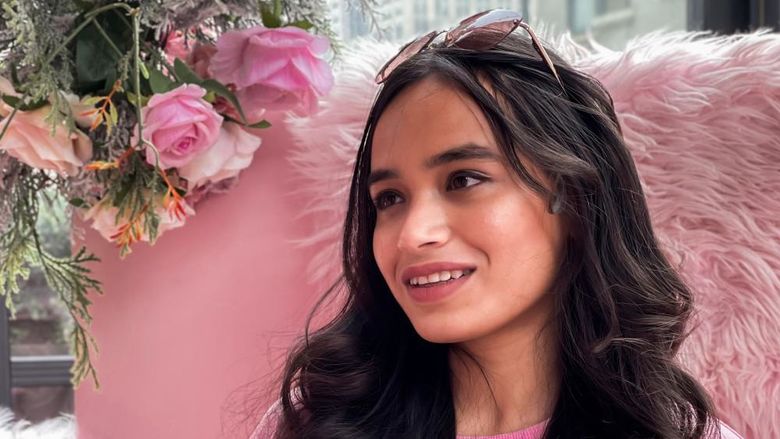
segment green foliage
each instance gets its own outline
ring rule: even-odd
[[[251,125],[248,125],[248,127],[253,128],[259,128],[263,129],[271,127],[271,123],[266,120],[262,120],[258,122]]]
[[[149,70],[149,84],[153,93],[155,94],[159,94],[167,92],[177,87],[176,82],[172,80],[156,69]]]
[[[281,13],[282,15],[281,1],[275,0],[269,4],[261,4],[260,8],[263,25],[269,28],[276,28],[282,26],[282,20]]]
[[[180,59],[176,58],[174,62],[174,71],[179,81],[183,83],[199,84],[203,82],[203,78],[199,76],[188,66]]]
[[[39,191],[39,210],[36,228],[41,239],[43,247],[51,254],[59,257],[63,257],[71,253],[71,245],[69,237],[71,222],[67,212],[66,199],[52,187]]]
[[[95,371],[90,360],[90,344],[95,351],[94,341],[84,327],[92,321],[88,308],[91,303],[88,297],[90,291],[102,292],[100,282],[90,277],[91,271],[83,264],[100,261],[97,257],[82,247],[76,255],[56,256],[44,247],[36,226],[40,216],[39,193],[41,183],[46,182],[45,178],[36,177],[24,180],[14,186],[12,196],[12,222],[0,237],[0,295],[5,295],[5,305],[15,317],[15,311],[12,296],[20,293],[19,281],[29,279],[30,267],[40,267],[49,286],[65,304],[75,323],[71,335],[71,347],[77,354],[77,360],[74,364],[72,380],[75,386],[88,376],[92,376],[96,386],[99,385]]]
[[[5,306],[10,310],[12,317],[16,315],[12,295],[20,292],[19,281],[29,280],[30,270],[28,266],[31,261],[35,261],[35,250],[34,241],[31,237],[31,231],[26,229],[24,224],[15,224],[0,237],[0,294],[5,296]]]
[[[93,339],[86,331],[84,325],[92,322],[88,308],[91,303],[87,294],[91,290],[103,293],[99,282],[89,277],[91,271],[83,266],[87,262],[100,262],[98,258],[83,247],[73,256],[59,258],[41,250],[39,245],[39,264],[42,268],[48,284],[59,296],[65,303],[75,322],[71,336],[71,345],[76,357],[76,361],[72,369],[74,386],[89,375],[93,378],[95,385],[99,388],[99,382],[94,368],[90,360],[90,344],[95,352],[99,351]]]
[[[198,85],[204,88],[206,91],[222,97],[226,99],[235,107],[242,119],[240,123],[244,124],[248,123],[242,107],[239,101],[233,92],[223,84],[214,79],[202,79],[188,66],[184,62],[177,58],[174,63],[174,71],[180,83],[189,83]]]
[[[0,0],[0,76],[10,79],[20,96],[0,95],[1,100],[15,109],[0,124],[0,140],[18,111],[28,111],[51,104],[47,119],[53,130],[64,127],[76,131],[69,94],[92,95],[85,103],[103,117],[88,130],[93,147],[93,161],[79,177],[57,177],[19,164],[0,151],[0,201],[0,294],[13,315],[15,298],[34,269],[40,269],[48,285],[66,306],[74,322],[70,335],[72,350],[76,358],[71,374],[75,386],[90,375],[99,386],[90,358],[97,347],[86,329],[91,321],[89,292],[103,293],[99,282],[92,277],[87,265],[99,260],[83,248],[72,255],[68,240],[58,239],[69,226],[62,213],[69,207],[87,208],[99,202],[117,208],[117,223],[137,225],[153,244],[158,234],[160,200],[165,193],[183,195],[184,190],[165,180],[177,178],[146,162],[140,151],[156,149],[143,138],[144,123],[142,109],[152,94],[168,92],[186,82],[204,87],[210,102],[222,97],[238,110],[242,123],[253,128],[268,128],[268,121],[248,121],[232,89],[214,79],[201,78],[180,59],[170,65],[162,49],[169,28],[184,29],[205,23],[218,32],[262,22],[269,27],[293,25],[334,38],[328,25],[325,0],[223,0],[215,3],[196,0],[115,1],[109,0]],[[129,243],[121,245],[120,256],[129,253]],[[211,41],[205,32],[198,32],[198,40]],[[137,235],[127,234],[127,240],[137,239]]]
[[[76,82],[73,89],[80,94],[86,94],[96,92],[106,94],[118,78],[124,82],[127,78],[127,62],[122,60],[127,57],[132,47],[132,30],[125,19],[114,10],[96,17],[77,35],[75,40]],[[118,71],[119,66],[123,71]]]
[[[241,123],[246,124],[247,120],[244,112],[236,96],[224,85],[213,79],[209,79],[200,83],[201,86],[208,91],[215,93],[217,95],[225,98],[235,107],[242,119]]]
[[[21,111],[32,111],[44,106],[49,102],[46,100],[40,100],[33,102],[24,102],[21,98],[10,95],[2,95],[2,100],[7,104],[12,107]]]

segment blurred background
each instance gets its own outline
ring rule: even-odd
[[[749,31],[764,27],[773,28],[776,32],[780,27],[780,0],[378,0],[375,14],[364,15],[355,0],[327,0],[333,30],[346,45],[353,39],[367,36],[402,43],[433,29],[446,29],[468,15],[490,8],[505,8],[521,11],[533,26],[545,25],[552,34],[569,31],[575,39],[583,42],[590,39],[613,50],[621,50],[632,37],[653,31],[708,30],[723,34]],[[68,314],[61,303],[48,288],[41,272],[33,271],[24,286],[25,291],[15,300],[17,310],[15,318],[11,319],[4,307],[0,309],[0,406],[10,406],[18,417],[34,422],[74,411],[73,390],[69,382],[69,371],[72,361],[66,339],[72,323]],[[44,245],[56,254],[65,255],[70,251],[70,223],[63,203],[53,201],[41,212],[39,229],[44,237]]]
[[[369,35],[391,41],[404,42],[434,29],[445,29],[455,24],[461,19],[482,10],[494,8],[504,8],[522,12],[532,26],[544,25],[555,34],[568,31],[579,41],[591,37],[600,44],[614,50],[621,50],[631,38],[656,30],[711,30],[720,33],[731,33],[765,27],[778,29],[780,1],[776,0],[381,0],[377,1],[379,15],[365,18],[359,9],[342,0],[329,0],[334,31],[345,41]]]

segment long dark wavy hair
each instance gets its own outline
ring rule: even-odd
[[[521,180],[551,204],[560,202],[569,233],[553,289],[556,305],[552,324],[556,325],[560,388],[544,438],[703,438],[715,427],[717,418],[709,395],[674,359],[688,333],[687,324],[693,309],[692,294],[659,248],[635,166],[623,138],[610,95],[596,79],[576,70],[550,51],[565,88],[564,93],[527,38],[512,34],[492,50],[476,51],[457,48],[431,48],[414,56],[395,69],[379,91],[367,119],[354,170],[343,237],[343,275],[310,313],[305,333],[290,352],[281,377],[279,422],[275,438],[367,438],[456,438],[456,423],[448,353],[455,345],[430,343],[420,337],[391,293],[375,261],[372,244],[376,215],[367,187],[373,132],[384,110],[402,90],[433,75],[471,98],[482,110],[505,157]],[[310,334],[311,319],[326,297],[343,292],[343,305],[330,322]],[[522,162],[533,162],[554,184],[552,190],[534,179]]]

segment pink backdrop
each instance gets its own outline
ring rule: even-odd
[[[105,295],[94,296],[92,332],[101,350],[95,361],[102,387],[97,392],[88,380],[75,393],[79,439],[246,437],[252,425],[241,423],[242,412],[254,403],[265,406],[274,395],[257,394],[272,366],[278,363],[293,334],[301,332],[307,313],[322,290],[305,283],[303,273],[313,248],[302,250],[288,243],[286,238],[300,237],[310,231],[312,220],[295,220],[306,200],[287,194],[293,175],[287,160],[290,150],[290,136],[276,114],[269,117],[274,126],[266,131],[252,166],[242,174],[240,185],[228,194],[214,196],[198,205],[197,212],[184,227],[165,233],[153,248],[142,243],[122,262],[115,248],[87,227],[86,243],[103,261],[92,265],[96,277],[103,282]]]

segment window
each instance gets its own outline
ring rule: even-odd
[[[573,34],[580,34],[586,31],[593,17],[593,13],[595,10],[594,0],[568,0],[568,8],[569,28]]]
[[[470,1],[468,0],[459,0],[457,1],[456,10],[456,15],[460,18],[465,18],[468,14],[470,10]]]
[[[444,16],[449,15],[449,0],[436,0],[436,14],[440,16]]]
[[[630,0],[596,0],[595,5],[595,15],[603,15],[613,11],[618,11],[624,9],[630,8]]]
[[[73,413],[73,391],[70,381],[70,368],[74,359],[69,355],[68,336],[72,323],[69,313],[54,292],[50,290],[41,271],[33,268],[28,280],[20,284],[22,291],[15,299],[16,316],[12,320],[7,309],[1,303],[0,322],[0,405],[10,407],[18,418],[36,422],[58,416],[61,412]],[[64,256],[70,252],[69,232],[71,223],[57,219],[66,217],[64,202],[49,205],[41,199],[38,228],[44,246],[55,255]]]
[[[429,23],[427,11],[427,2],[414,2],[414,32],[419,35],[429,30]]]

